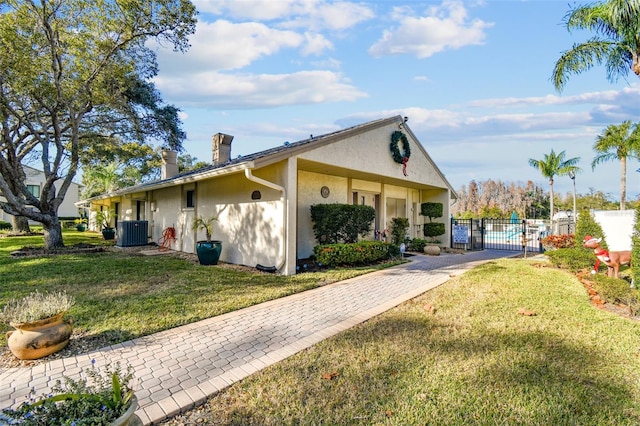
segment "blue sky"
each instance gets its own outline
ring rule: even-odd
[[[568,33],[561,22],[569,7],[566,1],[345,1],[301,0],[196,0],[200,18],[188,53],[182,55],[156,45],[160,71],[155,81],[165,100],[181,108],[188,139],[184,145],[188,153],[203,161],[211,161],[211,136],[218,132],[234,135],[232,157],[243,155],[373,120],[396,115],[408,116],[410,127],[456,191],[473,180],[533,181],[548,190],[548,182],[527,163],[530,158],[541,159],[552,150],[566,151],[567,157],[580,157],[582,172],[576,178],[577,193],[588,193],[591,187],[619,198],[620,174],[619,163],[610,163],[591,169],[594,139],[610,124],[620,124],[623,120],[640,121],[640,79],[631,72],[626,80],[610,83],[601,67],[572,77],[562,93],[556,93],[550,78],[556,60],[575,43],[585,41],[593,34],[581,32]],[[629,161],[627,177],[627,200],[639,197],[638,161]],[[558,177],[553,188],[562,195],[573,189],[569,177]]]

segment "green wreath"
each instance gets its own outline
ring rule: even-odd
[[[411,154],[410,146],[406,135],[399,131],[394,131],[391,137],[390,149],[394,161],[400,164],[406,164]],[[401,152],[399,146],[399,142],[401,140],[404,152]]]

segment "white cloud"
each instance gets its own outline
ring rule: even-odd
[[[283,23],[283,27],[292,28],[305,28],[316,31],[321,31],[325,30],[334,31],[343,31],[349,29],[362,22],[371,19],[375,16],[372,10],[368,7],[360,4],[349,2],[339,2],[310,1],[302,3],[307,7],[294,8],[292,11],[298,15]]]
[[[267,108],[288,105],[310,104],[344,101],[353,101],[368,96],[344,80],[341,74],[328,71],[304,71],[288,74],[268,75],[230,75],[213,72],[205,72],[167,78],[161,76],[156,78],[155,83],[168,101],[186,107],[197,107],[223,109]]]
[[[276,25],[285,28],[304,28],[309,31],[320,31],[324,30],[341,31],[348,29],[359,23],[374,17],[373,11],[364,4],[344,1],[306,0],[245,0],[241,1],[233,0],[198,0],[194,3],[200,12],[220,15],[224,13],[232,18],[237,20],[274,21]]]
[[[272,20],[281,18],[290,15],[292,8],[301,1],[296,0],[280,0],[276,1],[270,0],[245,0],[241,1],[233,0],[194,0],[194,4],[200,13],[209,13],[217,15],[224,13],[231,17],[238,19],[265,20]]]
[[[524,107],[531,106],[544,106],[570,104],[598,104],[625,105],[637,107],[638,105],[637,101],[640,96],[640,85],[636,84],[620,90],[613,90],[583,93],[578,95],[569,96],[549,95],[538,97],[533,97],[517,98],[513,97],[478,100],[465,104],[473,107],[484,108],[510,108],[516,106]]]
[[[478,19],[470,20],[466,9],[462,2],[454,1],[445,1],[439,6],[434,6],[428,9],[426,16],[420,16],[416,17],[414,12],[406,7],[394,9],[394,19],[398,21],[398,27],[383,32],[382,38],[370,47],[369,53],[375,57],[398,54],[410,54],[420,58],[425,58],[448,49],[457,49],[465,46],[483,44],[486,36],[485,30],[494,25]]]
[[[320,55],[325,50],[329,49],[333,49],[333,44],[323,36],[321,34],[313,33],[305,33],[305,45],[302,51],[302,55]]]
[[[305,38],[298,33],[273,29],[259,23],[243,23],[237,24],[222,19],[212,23],[199,21],[195,35],[190,39],[191,45],[188,54],[180,54],[164,49],[158,49],[158,58],[162,72],[175,73],[195,72],[205,70],[229,70],[242,68],[247,66],[259,58],[276,54],[282,49],[299,47],[305,42]]]

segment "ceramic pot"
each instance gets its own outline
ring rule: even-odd
[[[196,252],[198,256],[199,261],[201,265],[216,265],[219,259],[221,253],[222,247],[222,242],[217,240],[213,240],[211,241],[198,241],[196,244]]]
[[[77,224],[76,227],[77,231],[82,232],[86,231],[86,225],[84,224]]]
[[[112,426],[142,426],[142,421],[135,413],[138,406],[138,402],[136,396],[134,395],[131,401],[131,404],[127,411],[121,415],[121,416],[109,424]]]
[[[115,228],[105,228],[101,230],[104,240],[114,240],[115,238],[115,232],[116,234]]]
[[[12,353],[19,359],[28,360],[38,359],[59,351],[67,345],[72,331],[71,325],[63,321],[63,316],[67,313],[64,312],[55,316],[45,319],[37,321],[24,323],[10,323],[17,330],[7,332],[7,343]]]
[[[440,247],[438,245],[432,244],[426,244],[424,248],[424,253],[428,255],[433,255],[435,256],[440,255],[441,251]]]

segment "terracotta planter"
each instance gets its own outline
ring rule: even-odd
[[[426,244],[424,248],[424,253],[428,255],[433,255],[435,256],[440,255],[441,251],[440,247],[438,245],[434,244]]]
[[[17,330],[7,332],[7,343],[11,351],[17,358],[25,360],[39,359],[61,350],[68,344],[72,329],[71,325],[63,321],[64,312],[53,317],[33,322],[21,323],[10,323]]]
[[[112,426],[142,426],[142,421],[135,413],[138,406],[138,402],[136,396],[134,395],[131,401],[131,405],[124,414],[109,424]]]

